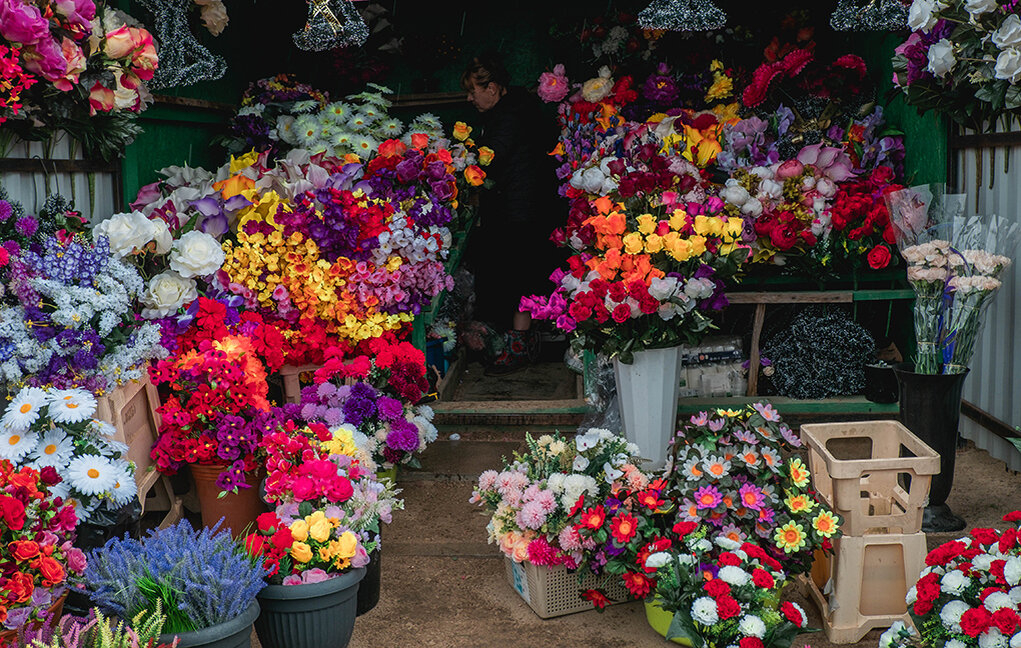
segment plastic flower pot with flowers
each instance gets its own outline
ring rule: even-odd
[[[391,520],[392,509],[403,507],[391,482],[377,482],[370,455],[355,444],[354,431],[348,425],[330,428],[318,421],[303,426],[291,419],[264,437],[268,474],[265,487],[267,500],[275,505],[275,511],[259,516],[257,530],[245,538],[247,551],[267,568],[270,583],[259,595],[262,613],[255,626],[261,643],[268,648],[346,647],[352,633],[357,613],[359,587],[370,561],[369,553],[378,551],[380,524]]]
[[[115,538],[90,553],[85,578],[93,599],[98,606],[122,618],[148,619],[144,613],[155,614],[158,605],[167,617],[159,643],[177,642],[182,647],[241,648],[249,647],[253,624],[260,613],[256,597],[264,585],[265,568],[257,562],[252,561],[227,530],[218,525],[196,531],[184,520],[173,526],[151,531],[140,540]]]
[[[535,439],[526,434],[527,449],[505,464],[501,471],[487,470],[482,474],[470,500],[485,507],[493,515],[488,527],[490,543],[497,543],[508,560],[508,574],[512,585],[542,618],[586,610],[585,598],[600,606],[626,599],[626,591],[616,579],[578,569],[590,561],[600,559],[595,542],[581,537],[572,523],[588,496],[602,500],[623,487],[640,488],[648,484],[649,478],[637,468],[636,445],[605,430],[591,429],[569,441],[559,434],[545,435]],[[578,597],[579,582],[583,582],[584,596]],[[559,585],[563,591],[552,591]]]
[[[0,575],[0,645],[15,640],[20,630],[30,629],[59,617],[66,595],[69,580],[81,574],[86,566],[85,554],[73,546],[77,521],[73,504],[64,502],[54,491],[61,486],[61,478],[53,467],[45,467],[39,470],[28,467],[15,468],[10,461],[0,459]]]

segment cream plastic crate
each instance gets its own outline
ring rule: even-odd
[[[827,557],[824,571],[828,571],[829,581],[824,587],[828,593],[819,587],[816,580],[803,575],[801,579],[820,610],[826,635],[831,642],[837,644],[858,643],[871,629],[888,627],[898,620],[911,624],[905,600],[908,589],[915,584],[924,565],[926,550],[925,534],[920,532],[909,534],[867,534],[861,537],[843,536],[834,542],[834,555]],[[817,575],[815,566],[812,575]]]
[[[156,410],[160,404],[158,392],[146,373],[141,380],[125,383],[109,394],[97,398],[96,418],[110,423],[117,430],[114,439],[128,445],[127,458],[136,465],[135,479],[138,489],[138,498],[143,511],[168,511],[160,526],[165,527],[180,520],[183,514],[182,499],[175,495],[169,479],[155,470],[150,452],[158,434],[160,418]]]
[[[607,574],[597,576],[587,572],[579,583],[578,573],[570,571],[565,566],[543,567],[534,565],[529,562],[517,563],[505,557],[506,573],[511,586],[528,604],[539,617],[545,619],[594,609],[592,603],[581,598],[580,592],[590,589],[602,589],[613,604],[629,600],[629,595],[620,577]]]
[[[848,423],[806,424],[801,427],[801,438],[808,445],[810,469],[816,489],[832,510],[843,519],[842,530],[845,535],[858,536],[874,531],[910,534],[919,532],[932,476],[940,472],[940,456],[897,421],[864,421]]]

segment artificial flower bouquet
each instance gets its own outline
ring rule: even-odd
[[[437,430],[431,422],[434,413],[428,405],[417,405],[428,388],[425,372],[425,355],[409,343],[385,338],[374,338],[367,343],[370,355],[359,355],[351,358],[339,347],[328,348],[326,363],[315,374],[315,384],[302,389],[301,416],[305,419],[322,421],[331,426],[344,425],[357,432],[356,443],[368,456],[377,469],[382,470],[401,465],[419,468],[418,453],[437,438]]]
[[[196,531],[186,519],[173,526],[152,530],[139,540],[128,538],[112,538],[105,545],[90,552],[85,578],[92,600],[100,607],[123,619],[133,619],[138,623],[166,612],[165,634],[176,634],[206,628],[238,618],[255,604],[257,595],[265,585],[266,571],[260,563],[252,560],[226,529],[220,530],[218,525]]]
[[[28,624],[43,620],[51,605],[65,594],[69,579],[82,575],[86,567],[86,556],[72,545],[77,521],[74,505],[52,492],[62,481],[55,468],[47,467],[38,470],[25,466],[17,468],[8,460],[0,458],[0,630],[17,630]]]
[[[558,434],[541,436],[537,439],[526,436],[526,452],[515,454],[512,462],[505,461],[502,471],[486,470],[481,476],[470,501],[484,507],[493,517],[488,526],[490,543],[497,543],[504,554],[516,562],[528,561],[537,566],[564,565],[570,569],[578,568],[589,560],[596,545],[594,541],[582,538],[570,522],[588,498],[603,499],[625,485],[634,490],[645,488],[649,479],[637,466],[637,446],[606,430],[592,429],[569,440]]]
[[[35,386],[82,387],[99,394],[112,390],[126,381],[141,378],[144,365],[165,355],[158,326],[135,318],[135,303],[143,291],[143,282],[136,269],[112,255],[108,239],[101,236],[93,243],[80,234],[71,236],[60,231],[24,248],[15,243],[6,247],[0,257],[6,260],[8,305],[0,309],[0,377],[10,384],[30,384]]]
[[[992,129],[1000,117],[1008,128],[1021,107],[1021,88],[1017,85],[1021,76],[1021,20],[1017,7],[992,1],[954,0],[939,2],[932,0],[914,0],[909,9],[908,24],[913,33],[896,49],[893,59],[894,84],[904,92],[907,101],[923,112],[937,110],[964,127],[979,130]]]
[[[157,470],[165,474],[175,474],[184,464],[223,465],[224,469],[217,479],[217,485],[225,492],[255,486],[248,479],[261,466],[260,442],[266,431],[275,428],[277,413],[273,412],[267,399],[268,388],[265,369],[248,338],[240,335],[228,335],[220,339],[201,341],[195,349],[183,349],[149,369],[154,385],[168,385],[172,391],[157,410],[162,418],[158,437],[151,452]]]
[[[705,538],[709,530],[701,526],[687,533],[680,543],[666,550],[650,554],[645,559],[644,566],[655,575],[656,586],[651,595],[656,603],[673,616],[666,638],[686,637],[698,648],[724,648],[728,646],[743,648],[788,648],[807,623],[807,616],[801,607],[790,601],[780,602],[780,594],[787,577],[780,565],[756,544],[720,538],[714,543]]]
[[[80,389],[64,389],[25,387],[15,394],[0,420],[0,459],[12,461],[15,467],[27,466],[39,470],[46,467],[54,468],[63,481],[50,487],[50,493],[74,505],[78,520],[84,522],[99,509],[114,511],[138,496],[133,465],[126,457],[128,447],[112,439],[116,431],[110,424],[93,418],[98,402],[90,392]]]
[[[901,253],[908,265],[907,276],[916,294],[914,322],[918,348],[914,371],[925,374],[963,373],[970,362],[981,327],[982,315],[1002,283],[999,277],[1011,263],[1021,232],[1021,226],[1001,217],[963,216],[965,197],[961,195],[946,195],[941,185],[928,185],[887,193],[887,199]]]
[[[781,419],[777,411],[767,403],[756,403],[741,410],[720,410],[700,413],[685,421],[671,447],[664,498],[678,502],[678,518],[683,521],[706,522],[710,541],[722,537],[737,541],[756,541],[792,575],[810,571],[815,549],[832,550],[832,538],[839,537],[840,519],[827,509],[810,487],[810,473],[799,458],[784,455],[801,446],[801,440]]]
[[[141,129],[134,123],[134,116],[145,109],[152,100],[145,83],[152,79],[159,62],[152,35],[128,14],[93,0],[28,2],[24,0],[10,0],[0,11],[0,56],[4,61],[1,85],[10,89],[0,100],[0,120],[25,139],[48,140],[58,131],[66,131],[84,146],[86,154],[110,159],[119,155]]]
[[[175,648],[175,644],[164,644],[159,641],[166,620],[161,604],[157,602],[155,615],[146,611],[140,613],[128,623],[106,615],[98,608],[90,608],[87,615],[83,617],[65,613],[52,627],[44,626],[19,633],[17,646],[27,646],[31,648],[60,648],[71,646],[78,648]]]
[[[907,592],[906,601],[915,628],[898,622],[882,635],[879,644],[881,648],[903,648],[921,646],[944,646],[951,648],[1013,647],[1021,644],[1021,549],[1018,526],[1021,521],[1021,511],[1014,511],[1003,518],[1010,526],[1003,532],[988,528],[975,528],[965,537],[942,544],[928,554],[918,582]]]
[[[245,541],[248,552],[263,561],[273,582],[288,585],[317,582],[337,576],[350,568],[364,567],[369,562],[369,553],[379,548],[381,524],[391,522],[392,511],[404,507],[391,481],[377,481],[372,461],[356,443],[356,431],[348,426],[327,427],[324,423],[314,422],[303,425],[288,421],[262,441],[267,450],[266,500],[276,506],[275,511],[259,516],[257,530],[249,534]]]

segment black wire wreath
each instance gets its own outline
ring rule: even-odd
[[[779,395],[799,399],[813,399],[859,394],[865,389],[864,365],[873,359],[875,343],[870,333],[840,309],[813,306],[806,308],[796,315],[789,325],[770,337],[763,347],[762,355],[771,360],[773,371],[771,383]]]

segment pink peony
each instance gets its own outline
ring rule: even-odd
[[[800,161],[796,159],[784,161],[779,167],[776,172],[776,177],[782,179],[787,179],[799,176],[804,172],[804,164]]]
[[[68,63],[59,44],[51,38],[43,38],[31,47],[27,47],[23,52],[23,58],[26,69],[40,75],[49,81],[55,82],[61,79],[66,73],[68,69]]]
[[[57,0],[54,4],[56,12],[64,16],[69,23],[80,28],[83,33],[90,33],[91,29],[91,21],[95,18],[96,12],[96,6],[93,0]]]
[[[302,576],[295,574],[291,574],[284,577],[281,583],[286,586],[298,585],[302,584]]]
[[[28,45],[34,44],[49,36],[49,23],[41,14],[38,8],[32,4],[18,0],[0,0],[0,36],[10,42]]]
[[[569,90],[569,83],[565,73],[565,69],[563,64],[559,64],[554,67],[553,72],[544,72],[540,77],[537,93],[540,98],[547,103],[554,102],[560,102],[565,98]]]

